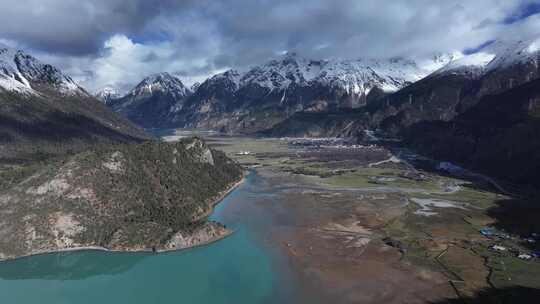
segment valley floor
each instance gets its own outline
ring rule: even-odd
[[[391,150],[377,145],[349,146],[335,143],[237,137],[227,137],[205,133],[206,140],[213,148],[221,150],[245,166],[252,168],[267,182],[268,202],[258,202],[272,220],[267,233],[272,245],[280,248],[299,277],[303,293],[314,297],[314,302],[329,303],[451,303],[465,299],[467,303],[490,303],[495,299],[501,303],[506,303],[505,299],[523,299],[522,303],[529,303],[531,296],[537,296],[540,285],[540,261],[538,257],[540,224],[536,221],[539,209],[531,200],[509,194],[489,179],[464,172],[436,170],[436,163],[403,151]],[[163,138],[174,141],[181,133],[175,133]]]

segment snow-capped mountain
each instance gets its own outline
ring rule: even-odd
[[[104,103],[107,104],[111,103],[112,101],[121,97],[122,96],[119,92],[118,90],[111,86],[106,86],[94,94],[95,97]]]
[[[201,84],[193,95],[187,102],[182,112],[173,119],[178,123],[193,127],[244,129],[251,125],[253,130],[270,127],[277,122],[298,111],[312,111],[316,112],[361,107],[383,95],[394,92],[424,77],[448,62],[450,56],[440,56],[419,65],[415,61],[399,58],[384,60],[367,59],[353,60],[310,60],[293,53],[288,53],[280,57],[251,68],[245,72],[230,70],[212,77]],[[261,121],[253,118],[262,112],[269,118]]]
[[[324,84],[330,87],[343,87],[348,94],[368,94],[373,87],[377,87],[386,92],[393,92],[408,84],[419,80],[448,62],[440,58],[429,67],[419,67],[415,61],[398,58],[386,60],[365,59],[355,60],[310,60],[299,56],[295,53],[288,53],[280,58],[270,61],[263,65],[254,67],[242,75],[231,73],[240,76],[231,78],[239,88],[249,85],[255,84],[265,88],[273,89],[284,89],[293,83],[300,86],[308,86],[314,83]]]
[[[451,74],[468,76],[472,78],[477,78],[481,76],[485,73],[487,65],[494,59],[495,55],[490,53],[482,52],[476,53],[464,56],[462,55],[451,61],[446,65],[432,74],[434,76]]]
[[[35,145],[52,153],[57,153],[66,149],[75,150],[84,148],[88,144],[98,142],[108,142],[129,141],[135,138],[146,138],[146,134],[125,119],[120,117],[74,82],[70,77],[51,65],[43,63],[25,52],[2,46],[0,50],[0,117],[0,134],[0,151],[8,154],[28,144]]]
[[[161,73],[151,75],[145,78],[123,97],[111,101],[108,105],[115,111],[144,127],[156,127],[165,124],[170,113],[174,113],[181,110],[185,99],[192,94],[190,89],[185,86],[179,78],[168,73]]]
[[[28,94],[37,94],[37,92],[45,89],[49,90],[51,89],[62,94],[72,95],[77,94],[86,96],[89,94],[70,77],[64,74],[58,69],[51,65],[43,63],[32,56],[20,50],[17,50],[0,44],[0,88],[9,91]]]
[[[540,78],[540,37],[516,41],[509,39],[502,39],[494,42],[473,54],[457,56],[446,65],[420,81],[385,98],[383,105],[374,116],[375,124],[381,124],[388,129],[398,131],[421,121],[449,121],[458,115],[477,104],[484,96],[498,94],[515,88]]]
[[[540,58],[540,37],[531,39],[514,41],[510,40],[497,40],[487,46],[478,52],[471,54],[458,56],[440,69],[433,73],[433,75],[450,74],[467,74],[472,75],[476,78],[484,76],[490,73],[499,72],[505,69],[512,68],[516,68],[516,66],[530,66],[537,71]]]
[[[160,73],[151,75],[145,78],[134,88],[130,91],[128,93],[126,96],[131,96],[140,98],[151,95],[157,93],[166,93],[171,95],[177,98],[182,98],[188,95],[190,91],[182,82],[179,78],[168,73],[164,72],[165,73]]]

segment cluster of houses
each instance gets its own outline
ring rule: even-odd
[[[376,145],[362,145],[356,144],[349,139],[343,138],[281,138],[281,140],[287,141],[290,146],[311,148],[312,149],[330,148],[349,149],[355,149],[376,148]]]
[[[525,260],[540,259],[540,250],[533,250],[526,252],[522,249],[519,249],[512,247],[503,246],[502,241],[507,240],[516,240],[528,243],[533,244],[540,242],[540,233],[533,233],[529,236],[525,237],[519,237],[508,234],[503,231],[499,231],[491,227],[481,228],[480,233],[490,239],[499,241],[498,243],[491,246],[490,250],[502,253],[508,253],[513,255],[520,259]]]

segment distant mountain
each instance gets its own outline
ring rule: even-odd
[[[0,160],[4,158],[21,157],[21,151],[35,154],[38,149],[42,153],[56,153],[61,151],[82,149],[88,143],[111,141],[137,141],[143,138],[148,138],[146,134],[126,120],[113,113],[109,109],[57,68],[51,65],[43,63],[25,52],[0,45]]]
[[[148,76],[123,97],[111,101],[108,105],[116,112],[122,115],[137,124],[146,128],[157,127],[167,125],[169,117],[182,109],[184,101],[192,94],[191,90],[185,86],[179,78],[168,73],[161,73]]]
[[[95,93],[94,96],[99,100],[106,104],[108,104],[121,97],[123,96],[118,92],[118,90],[113,87],[109,86],[106,86],[100,90]]]
[[[530,39],[532,40],[508,41],[498,41],[477,53],[457,59],[425,78],[412,85],[382,99],[381,104],[370,108],[373,119],[372,124],[395,133],[415,123],[426,120],[433,120],[448,121],[477,103],[484,95],[500,93],[526,83],[540,77],[539,65],[540,61],[540,39]]]
[[[294,54],[287,54],[279,58],[252,68],[244,73],[231,70],[214,76],[200,85],[197,90],[185,103],[184,108],[175,115],[173,122],[186,126],[249,132],[269,128],[297,112],[318,112],[359,108],[421,79],[434,70],[444,65],[450,58],[441,55],[425,65],[420,65],[413,61],[402,59],[378,60],[309,60]]]

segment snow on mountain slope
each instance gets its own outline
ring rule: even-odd
[[[472,73],[477,78],[494,71],[510,68],[516,65],[531,64],[537,67],[540,61],[540,37],[530,39],[517,41],[507,40],[498,40],[476,53],[458,56],[443,67],[435,72],[434,75],[466,73]]]
[[[148,128],[157,127],[167,123],[167,120],[171,113],[175,113],[181,110],[187,97],[193,93],[182,82],[179,78],[168,73],[160,73],[151,75],[145,78],[123,97],[111,101],[107,105],[117,112],[139,125]]]
[[[421,79],[448,62],[450,56],[438,56],[419,65],[415,61],[399,58],[382,60],[370,59],[346,60],[335,59],[321,60],[309,60],[292,52],[242,72],[231,70],[216,75],[203,82],[174,117],[172,121],[182,126],[229,130],[255,131],[267,129],[297,112],[320,112],[359,108],[376,100],[386,93],[394,92],[412,83]]]
[[[487,47],[487,51],[496,54],[495,59],[486,66],[486,70],[489,71],[505,68],[517,64],[534,63],[537,67],[540,56],[540,36],[531,39],[515,41],[497,41]]]
[[[16,50],[0,44],[0,86],[6,90],[11,91],[29,93],[36,93],[36,89],[43,85],[53,88],[62,94],[79,94],[87,96],[88,94],[68,76],[64,74],[58,69],[51,65],[42,63],[42,62],[20,50]]]
[[[190,91],[182,82],[179,78],[172,75],[165,72],[151,75],[142,80],[136,87],[129,92],[126,96],[141,97],[147,96],[151,95],[155,93],[164,93],[166,92],[171,94],[177,98],[183,98],[188,95]]]
[[[485,71],[486,66],[495,58],[495,54],[483,52],[476,53],[464,56],[456,56],[456,58],[440,69],[433,73],[434,76],[439,75],[445,75],[449,74],[458,75],[462,75],[469,74],[473,78],[477,78],[482,75]]]
[[[15,64],[14,59],[16,56],[16,52],[12,49],[0,45],[0,87],[8,91],[12,91],[22,93],[34,93],[31,87],[29,82],[20,72]]]
[[[120,98],[122,95],[115,88],[110,86],[106,86],[100,90],[95,93],[94,96],[101,101],[106,104],[110,103],[112,100]]]
[[[311,60],[301,57],[294,53],[288,53],[280,58],[272,60],[265,64],[252,68],[240,78],[236,78],[238,87],[250,84],[255,84],[272,90],[285,88],[292,83],[302,86],[308,86],[314,83],[318,83],[333,87],[341,87],[351,94],[367,94],[375,85],[386,92],[393,92],[412,82],[419,80],[443,65],[448,61],[440,60],[438,64],[434,61],[431,66],[419,67],[414,61],[399,58],[387,60],[364,59],[356,60],[339,60],[335,59],[325,60]]]

